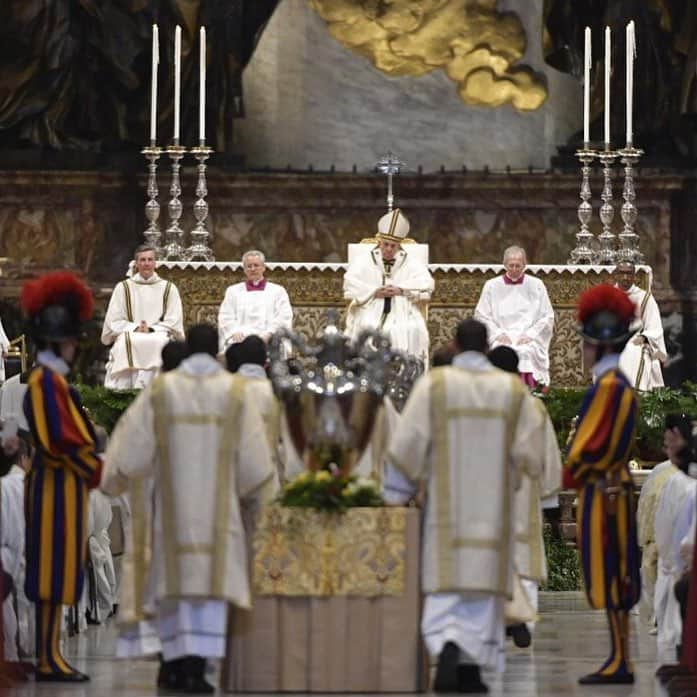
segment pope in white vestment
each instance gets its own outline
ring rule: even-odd
[[[262,252],[252,249],[244,254],[242,260],[246,280],[228,287],[218,313],[218,327],[220,339],[220,351],[224,352],[230,344],[242,342],[249,335],[258,335],[267,343],[271,335],[281,328],[292,329],[293,312],[287,291],[280,285],[270,282],[264,278],[265,268],[265,258]]]
[[[401,415],[397,431],[389,447],[385,491],[388,501],[404,501],[414,494],[418,482],[426,485],[422,559],[422,589],[426,595],[421,629],[430,655],[440,657],[434,690],[453,691],[462,687],[460,671],[465,665],[463,681],[470,687],[481,686],[478,665],[502,670],[504,662],[504,603],[512,595],[515,521],[514,494],[523,471],[536,478],[540,475],[540,414],[519,378],[494,368],[485,357],[486,334],[480,323],[467,319],[458,326],[458,349],[466,349],[455,357],[452,367],[437,367],[418,380]],[[462,326],[481,326],[484,343],[482,349],[459,338]],[[447,663],[459,664],[457,681],[453,680]]]
[[[615,272],[618,287],[625,291],[635,306],[639,329],[626,345],[620,356],[620,368],[634,388],[641,391],[651,390],[664,385],[662,366],[667,357],[664,335],[660,312],[656,301],[652,295],[635,285],[635,268],[631,262],[623,262],[617,265]]]
[[[130,483],[131,533],[124,562],[119,619],[124,622],[116,653],[124,657],[161,651],[165,662],[184,661],[184,671],[190,657],[197,658],[190,677],[208,689],[203,677],[205,658],[224,656],[228,602],[249,609],[251,598],[245,532],[242,522],[241,501],[257,507],[275,496],[278,485],[267,443],[263,421],[254,402],[246,398],[247,381],[225,371],[212,354],[217,352],[218,336],[213,330],[203,353],[190,344],[195,327],[188,332],[191,354],[177,369],[161,375],[143,391],[119,421],[107,449],[102,490],[116,496]],[[155,518],[151,528],[149,513]]]
[[[112,345],[106,367],[105,386],[111,389],[139,389],[145,387],[157,373],[161,365],[161,350],[171,340],[182,340],[184,336],[182,304],[178,290],[174,284],[159,277],[155,270],[155,256],[153,250],[138,248],[134,259],[137,273],[117,284],[112,294],[106,313],[101,340],[104,345]]]
[[[389,336],[393,347],[415,356],[426,365],[429,354],[429,336],[424,315],[424,309],[434,290],[434,281],[427,267],[409,254],[407,245],[401,246],[409,231],[409,222],[398,208],[380,218],[378,225],[378,246],[353,260],[345,273],[343,287],[345,300],[350,301],[346,323],[346,332],[353,340],[365,329],[380,330]]]
[[[503,344],[510,346],[517,352],[519,359],[519,371],[531,387],[538,383],[549,384],[549,349],[554,327],[554,314],[545,285],[542,281],[525,273],[525,251],[518,247],[509,247],[504,254],[505,273],[501,276],[486,281],[473,316],[486,325],[491,349]]]

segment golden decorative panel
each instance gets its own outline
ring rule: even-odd
[[[305,596],[352,595],[365,596],[398,596],[404,592],[406,544],[406,508],[353,508],[342,514],[331,513],[274,505],[263,510],[253,538],[253,590],[256,595]]]
[[[545,77],[526,66],[514,66],[523,57],[526,47],[525,31],[517,15],[509,12],[498,12],[496,0],[309,0],[309,4],[326,22],[333,37],[348,48],[367,58],[381,71],[392,76],[420,76],[440,68],[456,83],[459,96],[465,104],[492,107],[497,107],[509,103],[518,110],[536,110],[548,97]]]
[[[611,280],[607,271],[573,269],[569,267],[555,267],[555,269],[537,276],[545,282],[555,313],[555,330],[550,348],[550,375],[553,386],[573,387],[588,383],[582,367],[581,345],[575,330],[575,304],[580,293],[590,286]],[[270,280],[282,284],[288,291],[294,311],[294,329],[308,337],[318,335],[326,324],[326,311],[331,308],[339,311],[343,323],[346,306],[343,300],[343,269],[320,266],[309,268],[272,268],[267,275]],[[435,291],[429,307],[428,325],[432,350],[451,341],[457,323],[472,314],[485,281],[495,276],[497,272],[493,269],[484,270],[462,266],[455,269],[435,269]],[[221,264],[222,268],[157,268],[160,275],[178,284],[184,307],[185,326],[204,321],[217,323],[217,313],[228,285],[243,280],[242,272]],[[641,270],[638,275],[638,284],[646,288],[648,277]]]

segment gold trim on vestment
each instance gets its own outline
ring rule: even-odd
[[[211,544],[176,544],[176,551],[178,555],[189,554],[205,554],[209,555],[213,553],[215,547]]]
[[[437,505],[435,513],[436,527],[438,538],[438,558],[439,584],[440,588],[450,588],[454,585],[452,546],[452,525],[450,499],[450,463],[448,429],[448,420],[441,416],[446,413],[447,405],[447,397],[445,377],[445,370],[435,370],[430,373],[431,381],[431,394],[430,415],[433,438],[434,475],[436,479]]]
[[[500,540],[497,538],[489,539],[462,537],[453,537],[450,546],[454,548],[461,547],[466,547],[484,549],[499,549],[501,544]]]
[[[177,565],[176,542],[178,528],[175,513],[173,478],[171,467],[169,440],[169,417],[167,410],[164,375],[155,378],[152,384],[151,398],[154,415],[155,436],[160,463],[160,478],[159,485],[162,504],[162,523],[163,529],[166,533],[163,537],[163,553],[165,569],[165,584],[167,596],[176,596],[180,595],[179,575]]]
[[[146,486],[150,479],[131,480],[129,490],[130,503],[132,512],[132,533],[133,545],[132,558],[135,608],[134,612],[136,620],[144,619],[145,593],[149,562],[150,562],[148,551],[150,547],[148,540],[152,522],[145,513],[149,509],[146,505]]]
[[[228,530],[233,492],[231,479],[232,469],[231,465],[233,450],[239,443],[239,436],[241,432],[240,411],[243,402],[246,383],[244,379],[237,376],[233,381],[229,394],[224,420],[225,425],[220,435],[216,473],[216,491],[214,515],[214,534],[213,547],[218,552],[211,557],[211,596],[223,598],[226,580],[226,563],[228,555],[229,537]]]
[[[163,301],[162,314],[160,320],[161,323],[166,316],[169,296],[171,291],[172,282],[168,280],[163,295]]]
[[[134,322],[133,307],[132,299],[127,279],[121,282],[123,287],[124,291],[126,307],[126,312],[127,318],[129,322]]]
[[[134,368],[134,364],[133,353],[130,335],[127,331],[124,335],[125,337],[125,341],[127,357],[129,368]]]

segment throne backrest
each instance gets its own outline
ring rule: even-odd
[[[410,255],[425,265],[429,264],[429,244],[419,243],[410,238],[406,238],[402,243],[405,250]],[[349,264],[356,258],[368,253],[377,245],[377,238],[363,238],[360,243],[348,243],[347,260]]]

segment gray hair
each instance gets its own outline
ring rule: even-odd
[[[514,245],[510,246],[504,250],[503,259],[503,263],[504,265],[511,256],[522,256],[523,264],[527,265],[527,259],[525,250],[521,246]]]
[[[241,260],[243,265],[245,261],[248,257],[254,256],[258,256],[261,260],[261,262],[265,264],[266,259],[264,253],[259,250],[249,250],[242,254]]]

